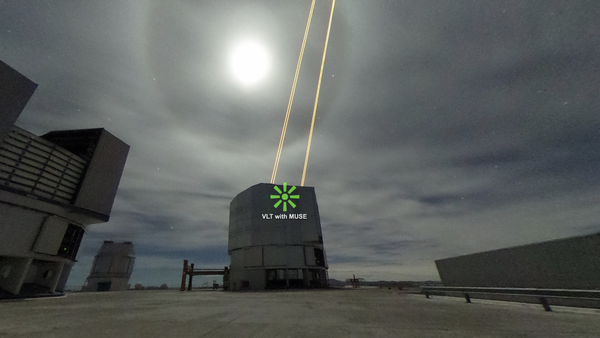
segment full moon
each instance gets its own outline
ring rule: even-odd
[[[233,74],[238,81],[245,85],[253,85],[263,79],[267,72],[269,64],[269,57],[264,47],[258,43],[253,41],[246,41],[236,46],[233,50],[230,59],[230,64]]]

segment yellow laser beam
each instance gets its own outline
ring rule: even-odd
[[[313,113],[309,135],[307,149],[303,171],[301,182],[300,186],[304,186],[310,150],[315,121],[318,103],[320,90],[325,62],[328,43],[331,29],[332,21],[336,0],[333,0],[331,10],[328,27],[325,43],[322,61],[318,83],[315,101]]]
[[[288,104],[286,114],[278,148],[275,161],[271,179],[270,183],[273,184],[275,181],[280,159],[284,141],[290,114],[292,106],[296,88],[302,61],[307,39],[313,14],[314,9],[316,0],[313,0],[311,6],[304,35],[299,57],[295,74]]]

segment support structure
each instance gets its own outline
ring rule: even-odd
[[[224,290],[227,290],[229,274],[229,268],[225,266],[222,270],[214,269],[194,269],[194,263],[188,264],[188,260],[184,260],[183,266],[181,286],[179,291],[185,291],[186,289],[185,285],[187,276],[189,276],[187,291],[191,291],[192,287],[193,276],[198,275],[223,275],[223,286]]]
[[[366,280],[363,278],[356,278],[354,274],[353,277],[354,278],[348,279],[345,281],[351,283],[352,287],[355,288],[359,288],[360,286],[360,282],[364,282]]]

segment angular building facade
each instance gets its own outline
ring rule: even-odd
[[[558,289],[600,290],[600,233],[555,240],[501,249],[436,260],[435,263],[442,282],[444,286],[461,287],[490,287],[513,288]]]
[[[76,256],[87,225],[108,221],[128,152],[130,147],[103,129],[55,131],[41,136],[37,136],[13,125],[37,85],[0,61],[0,187],[0,297],[45,295],[64,290],[71,268],[76,261]]]
[[[105,241],[96,256],[89,276],[86,281],[81,291],[123,291],[129,289],[129,279],[133,270],[135,258],[134,248],[132,242],[116,243],[112,241]]]
[[[229,282],[229,290],[259,290],[281,288],[297,288],[326,287],[328,267],[323,242],[318,205],[313,187],[297,187],[262,183],[251,187],[236,196],[230,204],[229,237],[228,250],[231,260]]]

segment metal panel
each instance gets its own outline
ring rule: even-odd
[[[286,247],[282,246],[265,246],[264,249],[264,262],[265,266],[286,266]]]
[[[87,171],[74,204],[77,206],[107,215],[110,215],[111,210],[125,164],[129,150],[129,146],[103,129],[99,140]]]
[[[16,207],[6,204],[0,202],[0,256],[25,256],[30,255],[40,229],[46,218],[47,214],[38,212],[24,208]]]
[[[37,87],[37,85],[26,77],[0,60],[0,143],[7,135],[24,108]]]
[[[112,257],[110,256],[97,256],[93,266],[92,273],[93,274],[106,274],[110,272],[110,269],[112,261]]]
[[[22,284],[25,279],[27,272],[32,261],[31,258],[2,257],[1,257],[0,258],[0,288],[1,288],[13,294],[19,294]]]
[[[435,262],[444,286],[483,287],[506,287],[529,288],[566,289],[600,289],[600,253],[598,249],[600,245],[600,234],[570,238],[491,251],[438,260]]]
[[[112,263],[110,269],[110,273],[113,274],[113,273],[120,274],[127,274],[130,261],[130,257],[116,256],[118,257],[113,257]]]
[[[60,218],[51,216],[47,218],[41,228],[35,243],[34,248],[35,252],[53,255],[57,254],[66,230],[68,226],[68,222]]]
[[[304,247],[305,259],[306,265],[309,266],[316,266],[316,260],[313,247]]]
[[[287,247],[286,248],[286,265],[287,267],[296,268],[300,268],[304,267],[304,248],[300,246],[289,246]]]
[[[263,264],[263,248],[261,247],[249,247],[251,248],[246,248],[243,250],[244,254],[244,266],[247,267],[255,267],[262,266]]]
[[[60,277],[61,277],[63,267],[63,263],[47,261],[38,260],[34,259],[31,264],[29,268],[28,275],[24,281],[24,283],[32,283],[39,286],[43,286],[47,287],[49,292],[54,292]]]
[[[230,204],[230,214],[229,251],[244,247],[264,245],[311,245],[322,247],[320,239],[321,227],[314,188],[310,187],[296,187],[294,194],[298,194],[301,198],[295,202],[296,208],[289,207],[288,212],[283,212],[281,207],[274,208],[275,201],[270,196],[276,193],[273,184],[258,184],[237,195]],[[306,215],[306,219],[291,219],[290,215],[298,215]],[[243,235],[248,231],[252,233],[250,237]],[[275,219],[281,215],[285,215],[285,219]]]

